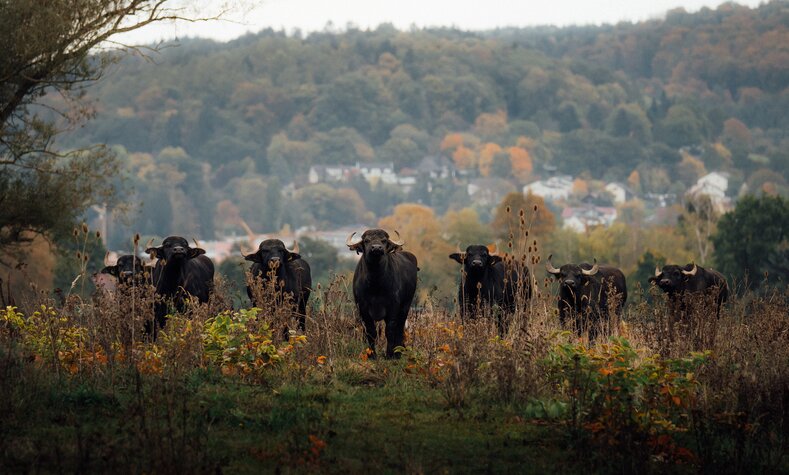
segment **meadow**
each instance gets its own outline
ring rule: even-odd
[[[504,336],[498,336],[493,308],[477,319],[459,322],[452,303],[423,297],[408,317],[406,344],[398,360],[369,359],[350,293],[350,277],[342,274],[314,291],[306,335],[291,332],[286,342],[282,327],[296,328],[287,307],[274,288],[256,288],[271,304],[265,308],[228,310],[232,296],[240,292],[220,280],[211,302],[172,316],[154,343],[142,333],[144,321],[151,318],[154,298],[151,288],[133,287],[83,300],[75,295],[56,302],[45,295],[0,312],[0,400],[3,416],[0,426],[0,470],[6,473],[99,472],[197,473],[320,472],[520,472],[525,473],[636,472],[780,473],[789,469],[789,334],[786,293],[748,293],[730,300],[718,321],[711,306],[703,306],[685,321],[672,321],[661,292],[631,283],[631,299],[624,315],[603,329],[608,336],[592,344],[559,327],[552,284],[545,278],[533,299],[520,303]]]

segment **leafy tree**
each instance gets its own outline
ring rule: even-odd
[[[704,138],[704,130],[705,126],[701,117],[689,107],[682,105],[675,105],[670,107],[665,118],[658,123],[655,130],[655,138],[675,148],[698,144],[702,142]]]
[[[60,150],[55,139],[64,131],[76,128],[90,118],[93,111],[90,102],[84,100],[87,86],[102,77],[108,66],[133,49],[113,41],[121,33],[132,31],[149,24],[182,17],[180,6],[168,0],[75,0],[32,3],[24,0],[13,0],[0,2],[0,83],[0,200],[3,210],[0,214],[0,249],[4,254],[42,234],[57,240],[64,240],[74,224],[92,203],[110,202],[113,192],[112,180],[118,171],[118,165],[109,149],[101,146],[74,150]],[[109,44],[118,49],[106,49]]]
[[[694,245],[694,249],[699,257],[699,263],[705,266],[708,262],[708,258],[711,257],[712,245],[710,238],[715,232],[716,226],[719,216],[710,197],[706,195],[691,196],[686,200],[684,212],[679,219],[680,226],[688,238]]]
[[[480,222],[478,213],[473,208],[463,208],[457,211],[448,211],[443,218],[443,222],[444,234],[449,242],[459,244],[463,250],[467,245],[476,244],[487,244],[493,241],[493,236],[489,226]]]
[[[566,133],[583,127],[579,117],[579,113],[576,104],[569,102],[563,102],[556,111],[555,118],[558,123],[560,132]]]
[[[520,238],[524,237],[527,230],[530,236],[541,238],[550,234],[556,226],[554,214],[548,209],[543,198],[529,193],[525,195],[519,192],[514,192],[506,195],[496,209],[491,226],[497,237],[506,242],[514,238],[513,246],[518,244]]]
[[[719,221],[717,231],[712,237],[715,261],[722,272],[730,278],[741,282],[746,279],[752,286],[760,286],[767,272],[775,262],[782,262],[789,244],[789,201],[779,196],[746,196],[741,199],[734,210],[723,215]],[[768,275],[766,281],[776,284],[775,280]]]

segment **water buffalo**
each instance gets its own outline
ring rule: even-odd
[[[502,257],[495,253],[495,245],[488,246],[480,245],[469,245],[464,253],[458,248],[456,252],[448,256],[462,265],[462,273],[458,293],[458,301],[462,318],[474,315],[478,303],[482,306],[490,307],[497,305],[500,309],[497,322],[500,334],[505,333],[511,316],[515,309],[519,281],[524,287],[524,294],[527,299],[531,297],[531,287],[527,268],[518,269],[519,265],[514,262],[505,263]]]
[[[716,318],[719,317],[722,304],[727,300],[729,291],[726,279],[722,274],[714,270],[701,267],[691,263],[683,267],[676,265],[665,265],[662,270],[656,267],[654,276],[649,278],[649,282],[655,284],[668,295],[669,301],[675,313],[675,317],[684,318],[690,310],[688,299],[699,297],[700,304],[704,305],[703,298],[709,298],[715,305]]]
[[[134,284],[138,285],[142,284],[151,283],[151,279],[153,266],[145,265],[141,259],[134,255],[129,254],[127,255],[121,255],[116,261],[115,265],[110,265],[107,255],[104,261],[105,266],[100,273],[114,276],[118,282],[128,286]]]
[[[614,312],[620,314],[627,298],[626,282],[625,277],[621,270],[612,266],[598,265],[596,259],[592,265],[587,263],[577,264],[566,264],[558,268],[553,267],[550,255],[546,263],[546,269],[560,284],[558,299],[558,308],[562,327],[570,319],[573,324],[576,334],[580,335],[584,330],[588,330],[590,342],[594,340],[601,325],[606,325],[610,322],[609,307],[609,296],[613,298]]]
[[[154,309],[157,328],[163,328],[166,322],[166,316],[170,311],[170,304],[178,311],[184,311],[187,297],[194,297],[201,303],[207,302],[213,289],[214,266],[211,260],[204,255],[205,251],[198,247],[190,247],[188,241],[182,237],[176,236],[171,236],[164,239],[160,247],[150,247],[151,240],[145,252],[152,258],[158,259],[154,267],[152,279],[158,299]]]
[[[261,279],[264,285],[271,284],[271,276],[276,278],[275,287],[276,291],[289,296],[295,306],[300,330],[305,331],[306,307],[310,295],[312,282],[310,266],[298,253],[298,244],[296,243],[293,250],[288,250],[282,241],[277,239],[269,239],[260,243],[257,252],[244,256],[247,261],[253,262],[250,271],[253,279]],[[248,296],[255,306],[263,307],[265,303],[257,300],[252,288],[248,284],[247,289]]]
[[[354,241],[355,232],[348,237],[346,243],[350,250],[363,254],[354,271],[353,284],[354,299],[365,329],[365,333],[372,357],[375,357],[375,341],[377,337],[376,321],[385,321],[387,344],[386,356],[390,358],[400,356],[393,350],[399,346],[403,346],[404,328],[417,285],[417,260],[414,254],[402,250],[403,242],[391,240],[388,233],[381,229],[370,229],[363,233],[360,240]]]

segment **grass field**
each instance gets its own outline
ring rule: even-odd
[[[591,345],[560,328],[549,288],[517,310],[507,334],[499,338],[492,315],[460,324],[446,302],[421,301],[410,316],[405,347],[399,360],[370,360],[348,293],[348,278],[338,278],[327,288],[316,290],[306,335],[291,334],[289,341],[279,341],[290,316],[284,304],[263,309],[227,311],[230,292],[220,286],[212,302],[172,316],[155,344],[139,333],[144,320],[151,317],[151,289],[131,289],[85,301],[73,297],[57,304],[44,298],[0,312],[0,473],[134,472],[155,473],[363,472],[454,473],[506,472],[529,473],[646,473],[655,472],[777,473],[789,471],[789,325],[786,292],[733,298],[716,322],[712,308],[702,305],[687,321],[673,322],[660,294],[650,303],[635,291],[624,317],[604,328],[610,338]]]

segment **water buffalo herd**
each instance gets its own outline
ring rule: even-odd
[[[405,324],[417,287],[418,263],[415,255],[403,249],[404,243],[397,232],[395,241],[384,229],[368,229],[358,239],[353,232],[345,242],[349,249],[361,255],[353,276],[353,295],[364,330],[371,357],[375,357],[376,322],[384,321],[387,341],[386,357],[396,357],[395,348],[403,345]],[[153,335],[166,324],[166,316],[174,311],[184,311],[188,299],[207,303],[213,290],[214,265],[197,243],[192,248],[183,237],[169,236],[157,247],[147,245],[145,251],[155,262],[152,266],[131,255],[120,256],[114,266],[107,263],[101,273],[113,276],[124,285],[147,284],[155,288],[154,320],[145,331]],[[519,304],[530,300],[535,282],[526,266],[509,255],[498,255],[495,246],[469,245],[464,252],[459,249],[448,257],[461,265],[458,304],[461,320],[474,318],[482,314],[494,315],[500,333],[505,334],[511,316]],[[571,328],[578,336],[587,331],[591,341],[608,324],[612,315],[620,315],[627,298],[626,280],[622,271],[615,267],[594,263],[565,264],[556,269],[549,255],[545,268],[559,284],[557,307],[561,326]],[[252,263],[250,273],[253,278],[272,288],[291,305],[301,331],[305,331],[307,307],[312,285],[310,265],[300,256],[297,243],[291,251],[279,239],[268,239],[260,243],[257,251],[243,257]],[[707,299],[714,305],[716,318],[729,293],[726,280],[719,272],[692,264],[684,266],[667,265],[648,280],[666,293],[674,319],[687,318],[695,301]],[[264,307],[267,303],[248,284],[247,291],[253,305]]]

